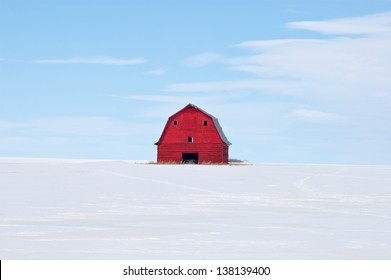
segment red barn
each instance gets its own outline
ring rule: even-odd
[[[228,149],[231,144],[226,137],[217,119],[194,105],[190,104],[176,113],[169,118],[158,142],[154,143],[157,145],[157,163],[171,162],[182,163],[228,163]]]

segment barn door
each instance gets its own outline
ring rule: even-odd
[[[182,162],[188,164],[198,164],[198,153],[182,153]]]

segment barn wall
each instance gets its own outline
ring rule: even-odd
[[[175,143],[169,143],[165,144],[160,144],[158,147],[158,163],[171,162],[182,162],[182,153],[198,153],[199,157],[199,163],[228,163],[228,146],[224,144],[218,143],[213,144],[207,143],[202,143],[198,144],[192,143],[179,144]]]

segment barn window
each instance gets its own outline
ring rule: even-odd
[[[173,122],[174,125],[177,125],[178,123],[177,119],[176,121],[175,119]]]
[[[194,140],[193,137],[188,137],[188,141],[189,143],[193,143]]]
[[[206,120],[204,120],[203,123],[204,126],[207,126],[208,125],[208,121]]]

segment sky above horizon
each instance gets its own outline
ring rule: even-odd
[[[217,117],[230,143],[230,157],[254,162],[293,163],[391,164],[391,0],[385,0],[189,0],[29,0],[0,0],[0,157],[41,157],[155,160],[157,141],[169,116],[191,103]]]

